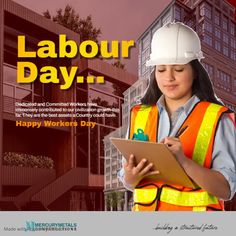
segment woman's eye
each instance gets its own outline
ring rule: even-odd
[[[158,73],[159,71],[161,73],[165,71],[164,69],[158,69]]]
[[[175,69],[176,72],[181,72],[185,69]]]

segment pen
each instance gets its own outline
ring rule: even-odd
[[[184,131],[189,127],[187,126],[184,127],[178,131],[174,137],[177,138],[181,137],[179,136],[182,135]],[[168,144],[167,146],[172,146]],[[164,138],[163,141],[164,143]]]
[[[175,136],[175,138],[179,138],[180,136],[181,135],[182,135],[184,131],[189,127],[187,126],[184,127],[177,132]]]

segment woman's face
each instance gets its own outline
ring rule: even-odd
[[[172,100],[178,100],[187,101],[192,95],[193,73],[193,71],[191,66],[188,62],[188,64],[182,65],[157,65],[156,68],[155,74],[157,83],[159,88],[165,97],[165,99]]]

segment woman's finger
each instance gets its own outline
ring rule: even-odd
[[[172,146],[171,145],[177,144],[175,143],[179,142],[173,138],[167,137],[166,139],[165,137],[164,144]]]
[[[136,173],[138,173],[143,169],[145,164],[147,160],[146,159],[142,159],[135,168]]]
[[[150,170],[153,166],[153,163],[149,163],[145,168],[143,168],[139,174],[141,176],[146,175]]]
[[[164,137],[159,143],[163,143],[164,145],[164,139],[165,141]]]
[[[134,156],[135,155],[131,154],[128,161],[128,166],[131,168],[135,167],[134,166],[134,160],[135,162],[134,157]]]
[[[160,171],[156,170],[157,171],[152,171],[148,173],[145,175],[144,176],[144,177],[152,175],[160,174]]]
[[[178,142],[180,142],[180,139],[175,137],[171,137],[172,139]]]

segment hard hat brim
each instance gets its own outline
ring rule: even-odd
[[[146,66],[150,66],[163,65],[183,65],[188,63],[193,60],[198,59],[199,61],[205,57],[198,58],[196,57],[193,58],[179,58],[176,60],[171,59],[173,60],[168,59],[170,58],[155,60],[151,60],[151,59],[146,62]]]

